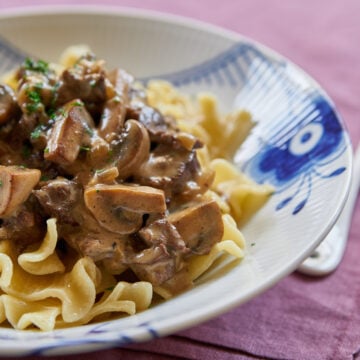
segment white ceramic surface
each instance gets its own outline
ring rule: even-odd
[[[204,24],[172,16],[128,10],[92,8],[56,8],[2,12],[0,16],[0,72],[7,71],[28,54],[55,62],[64,48],[72,44],[86,43],[101,57],[107,60],[110,67],[123,67],[145,82],[154,76],[167,79],[186,92],[193,93],[202,90],[210,90],[218,96],[223,111],[233,106],[246,108],[254,114],[258,124],[233,162],[256,180],[273,184],[277,191],[270,201],[250,222],[243,230],[248,243],[246,258],[228,272],[222,269],[202,279],[195,289],[134,316],[102,323],[44,333],[0,328],[0,355],[46,355],[82,352],[146,340],[172,333],[218,315],[256,296],[290,273],[313,251],[329,230],[339,214],[345,200],[350,181],[352,157],[349,137],[332,103],[319,85],[299,68],[278,54],[240,35]]]

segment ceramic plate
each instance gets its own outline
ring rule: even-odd
[[[220,268],[201,280],[194,289],[136,315],[116,320],[44,333],[0,328],[0,354],[22,355],[26,354],[41,355],[64,354],[95,350],[142,341],[170,334],[216,316],[253,298],[293,271],[306,258],[325,236],[338,216],[345,200],[350,180],[352,157],[349,137],[330,99],[314,80],[287,59],[251,40],[234,33],[186,19],[153,13],[109,8],[61,8],[9,11],[2,11],[0,18],[0,72],[8,71],[28,54],[55,62],[65,47],[74,44],[88,44],[98,56],[107,60],[110,67],[123,67],[145,82],[154,77],[166,79],[185,92],[193,94],[202,90],[212,91],[218,97],[223,111],[238,107],[246,108],[254,114],[258,124],[234,159],[235,164],[258,182],[271,184],[277,189],[270,201],[248,224],[243,230],[247,240],[247,254],[243,261],[229,270]]]

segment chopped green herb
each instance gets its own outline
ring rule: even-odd
[[[45,74],[46,73],[49,71],[49,67],[48,63],[42,60],[35,61],[35,60],[28,58],[27,58],[24,63],[24,66],[26,70],[28,70],[40,72]]]
[[[44,153],[49,153],[49,148],[47,146],[44,150]]]
[[[55,118],[56,114],[55,110],[54,108],[50,108],[47,110],[47,114],[51,120],[52,119]]]
[[[254,246],[255,246],[255,243],[254,242],[249,245]]]
[[[40,181],[48,181],[50,178],[48,176],[44,175],[42,175],[40,179]]]
[[[29,100],[35,103],[37,103],[41,102],[41,98],[40,94],[36,91],[27,91],[27,96]]]
[[[99,169],[95,170],[95,173],[98,174],[102,173],[107,169]]]
[[[26,105],[26,109],[29,114],[31,114],[35,112],[39,109],[40,105],[41,104],[35,103],[27,103]]]
[[[91,79],[89,83],[92,88],[94,88],[96,85],[96,80],[95,79]]]
[[[84,106],[84,104],[80,101],[75,101],[71,104],[74,106]]]
[[[35,140],[39,138],[42,132],[42,125],[38,125],[31,133],[30,135],[31,139]]]
[[[108,291],[110,291],[114,290],[115,286],[112,286],[105,289]]]
[[[91,148],[88,146],[80,146],[80,150],[86,151],[90,151]]]
[[[1,179],[0,181],[0,187],[4,186],[3,185],[3,181]]]
[[[26,92],[27,97],[29,102],[26,105],[26,109],[29,114],[30,114],[38,110],[42,104],[41,103],[41,97],[37,90],[33,90],[27,89]]]
[[[99,193],[101,191],[98,189],[96,189],[96,193]]]
[[[23,164],[16,166],[20,169],[25,169],[27,166]]]

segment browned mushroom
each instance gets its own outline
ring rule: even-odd
[[[114,97],[106,102],[102,113],[100,122],[98,127],[98,131],[99,135],[109,142],[120,132],[123,126],[125,119],[126,108],[119,98],[120,97]]]
[[[125,71],[120,69],[117,69],[109,74],[109,78],[114,88],[114,96],[107,101],[104,107],[98,128],[99,135],[110,142],[118,132],[119,134],[124,124],[126,113],[127,105],[129,101],[129,93],[133,77]]]
[[[94,216],[101,226],[111,231],[121,234],[129,234],[139,230],[142,224],[144,214],[155,213],[164,213],[166,209],[165,197],[163,191],[143,186],[132,186],[119,184],[115,185],[111,185],[97,184],[86,189],[84,193],[84,198],[86,206]]]
[[[31,192],[40,179],[41,173],[38,169],[28,169],[15,166],[4,166],[0,165],[0,216],[5,217],[10,215],[16,211],[19,205],[21,205],[29,196]]]
[[[216,201],[208,201],[202,202],[170,214],[168,218],[169,222],[174,225],[184,241],[187,247],[191,249],[192,253],[201,255],[202,254],[207,254],[215,243],[221,240],[224,229],[221,211]]]
[[[134,120],[129,120],[125,123],[125,127],[120,137],[114,144],[113,149],[114,153],[113,155],[116,159],[116,165],[119,170],[119,178],[125,179],[136,172],[142,163],[149,157],[150,147],[150,142],[148,132],[142,124]]]
[[[88,125],[92,123],[91,117],[88,113],[80,100],[75,100],[65,105],[62,112],[58,116],[58,117],[50,131],[47,147],[44,151],[44,157],[45,159],[61,165],[68,165],[74,162],[79,153],[85,131]]]

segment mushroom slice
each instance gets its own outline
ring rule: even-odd
[[[97,184],[86,189],[84,193],[84,199],[87,207],[102,227],[110,231],[122,234],[129,234],[139,230],[142,225],[144,214],[155,213],[164,213],[166,209],[165,197],[163,191],[144,186],[131,186],[119,184],[113,185]]]
[[[122,103],[120,99],[116,96],[106,102],[102,113],[100,122],[98,128],[98,134],[107,141],[111,141],[121,130],[123,126],[125,119],[126,111],[126,107]]]
[[[131,85],[134,80],[132,76],[122,69],[116,69],[109,74],[109,78],[114,88],[114,96],[106,102],[98,128],[98,134],[108,141],[111,141],[115,134],[118,134],[121,130],[124,124],[126,113],[126,106],[129,101],[129,93]]]
[[[143,162],[149,157],[150,149],[150,142],[148,132],[144,126],[139,122],[135,120],[129,120],[125,123],[125,127],[118,141],[114,143],[114,155],[117,159],[116,164],[119,170],[119,174],[120,178],[125,179],[131,175],[133,175]]]
[[[69,165],[75,161],[79,153],[85,130],[91,121],[91,118],[85,108],[79,100],[73,101],[64,106],[63,114],[61,114],[50,131],[49,139],[44,154],[45,159],[56,163],[60,165]]]
[[[18,207],[20,205],[26,201],[34,187],[39,182],[41,174],[40,170],[23,168],[16,166],[4,166],[0,165],[0,216],[5,217],[11,215]]]
[[[187,247],[190,248],[192,253],[200,255],[208,253],[215,243],[219,242],[223,236],[224,228],[221,211],[216,201],[211,200],[199,203],[173,213],[168,216],[168,221],[174,225],[184,241]]]

